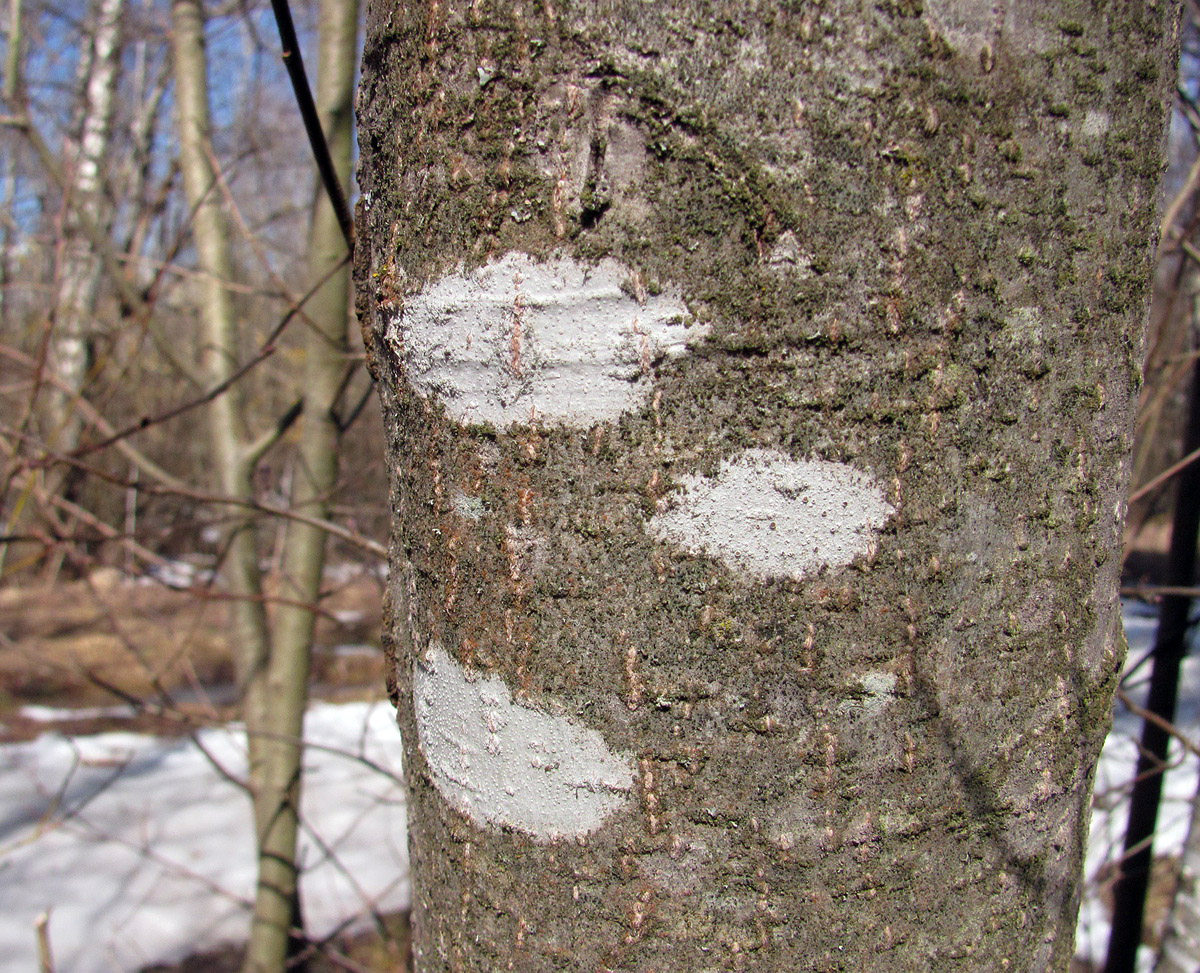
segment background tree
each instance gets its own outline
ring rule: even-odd
[[[1172,5],[1157,2],[1075,3],[827,3],[787,12],[775,5],[454,3],[417,7],[379,1],[370,10],[361,108],[364,243],[356,268],[373,365],[382,387],[395,506],[389,629],[412,809],[417,969],[894,969],[907,966],[1063,969],[1070,957],[1089,784],[1122,655],[1115,642],[1120,529],[1171,57]]]
[[[122,46],[120,40],[123,0],[97,0],[90,6],[95,25],[89,33],[91,43],[79,63],[78,85],[84,94],[75,156],[70,165],[61,249],[52,362],[58,381],[50,392],[48,441],[68,452],[77,446],[83,422],[72,400],[84,392],[89,365],[92,321],[102,277],[102,266],[87,234],[107,236],[111,225],[111,204],[104,191],[106,183],[101,171],[109,152]]]
[[[302,736],[316,604],[320,593],[330,496],[336,480],[339,436],[338,401],[348,379],[349,266],[346,245],[331,207],[323,196],[317,202],[308,258],[315,294],[300,311],[308,325],[299,408],[287,412],[275,426],[248,440],[240,388],[229,388],[210,405],[210,444],[224,496],[252,508],[258,463],[299,414],[304,418],[291,494],[292,512],[306,520],[290,522],[281,558],[280,605],[271,620],[266,616],[258,534],[251,518],[231,523],[226,583],[233,596],[233,635],[250,750],[249,785],[254,803],[259,869],[257,901],[244,970],[264,973],[283,968],[291,939],[303,938],[295,857],[300,814]],[[229,283],[234,280],[229,229],[224,217],[211,147],[202,4],[197,0],[173,0],[173,28],[177,110],[183,174],[193,217],[193,233],[204,278],[205,369],[210,389],[231,386],[239,369],[238,334]],[[321,4],[319,101],[324,129],[329,132],[344,193],[349,189],[351,146],[351,97],[356,63],[358,8],[356,0],[326,0]]]

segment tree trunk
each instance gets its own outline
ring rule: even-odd
[[[235,374],[238,364],[236,317],[229,286],[233,279],[228,225],[220,201],[212,162],[203,5],[200,0],[174,0],[172,7],[172,52],[174,61],[176,113],[180,144],[180,161],[188,204],[192,213],[192,235],[203,280],[201,315],[203,341],[201,363],[204,377],[213,388],[223,385]],[[262,582],[253,520],[246,518],[235,522],[229,531],[222,579],[234,597],[232,635],[239,680],[247,696],[247,708],[253,709],[254,686],[261,677],[267,659],[267,622],[261,598]],[[212,464],[222,494],[235,502],[253,499],[252,464],[248,455],[241,390],[234,386],[213,401],[207,413]],[[256,743],[251,729],[251,751]]]
[[[267,625],[253,522],[247,521],[234,529],[229,544],[227,585],[236,596],[234,626],[250,753],[250,782],[254,803],[259,871],[253,922],[243,968],[248,973],[269,973],[284,968],[290,944],[301,933],[296,855],[301,792],[303,719],[306,706],[315,608],[319,600],[324,558],[325,531],[311,524],[289,523],[281,567],[280,604]],[[327,279],[303,308],[308,329],[304,354],[303,417],[291,508],[308,519],[325,519],[337,474],[338,429],[335,409],[348,364],[349,270],[337,270],[347,252],[333,209],[322,194],[316,202],[309,252],[309,270],[313,280]],[[228,233],[214,188],[215,177],[205,145],[209,132],[201,8],[197,0],[175,0],[173,19],[182,167],[190,206],[194,213],[194,236],[206,282],[205,327],[210,381],[216,386],[232,376],[237,360],[233,309],[225,283],[231,279]],[[338,172],[348,189],[352,143],[350,125],[358,20],[358,0],[321,0],[318,105]],[[235,387],[214,401],[210,419],[213,456],[225,495],[238,502],[253,499],[252,470],[271,434],[247,442]]]
[[[385,410],[395,510],[388,635],[409,787],[417,970],[1063,970],[1071,956],[1091,780],[1122,659],[1115,643],[1120,531],[1172,58],[1173,5],[1154,1],[949,0],[725,5],[697,1],[403,4],[378,0],[370,13],[361,100],[360,311]]]
[[[203,346],[201,362],[203,375],[213,388],[230,381],[238,368],[237,323],[229,285],[233,279],[229,231],[216,186],[217,174],[213,167],[203,0],[172,0],[172,53],[174,64],[176,115],[185,192],[192,215],[192,231],[203,288],[201,315]],[[273,728],[269,718],[272,701],[267,682],[269,631],[264,605],[256,526],[252,517],[233,517],[224,544],[222,583],[231,597],[230,634],[247,732],[249,757],[248,778],[254,807],[255,833],[260,843],[274,825],[279,803],[272,791],[263,743]],[[234,385],[208,406],[209,453],[221,494],[236,503],[253,500],[254,451],[249,448],[240,387]],[[262,901],[256,901],[255,923],[272,923],[285,947],[292,924],[294,884],[269,897],[273,907],[264,917]],[[281,864],[259,856],[260,878]],[[283,864],[289,875],[295,870],[290,859]]]
[[[325,560],[326,530],[312,523],[288,522],[281,567],[280,604],[274,614],[265,680],[271,703],[267,715],[272,727],[261,743],[264,765],[260,786],[274,806],[265,813],[266,830],[260,833],[260,871],[255,919],[244,965],[245,973],[270,973],[281,968],[287,945],[287,925],[278,923],[299,896],[296,854],[299,823],[303,720],[306,707],[315,621]],[[302,309],[306,317],[300,441],[289,509],[308,518],[327,519],[338,470],[339,431],[336,409],[348,368],[348,319],[350,311],[350,275],[346,246],[335,212],[318,180],[308,258],[309,276],[313,284],[326,279]],[[344,191],[348,197],[351,170],[353,93],[357,55],[359,8],[357,0],[321,0],[319,27],[320,43],[316,100],[322,127]]]
[[[1154,973],[1193,973],[1200,968],[1200,788],[1192,799],[1187,836],[1179,861],[1179,878],[1164,927],[1162,941],[1154,968]]]
[[[109,153],[113,113],[116,104],[121,50],[121,22],[124,0],[95,0],[91,5],[93,26],[87,50],[81,54],[80,80],[83,91],[79,140],[66,187],[57,298],[55,305],[51,365],[58,381],[49,389],[47,440],[60,452],[69,452],[77,446],[83,423],[73,399],[83,392],[90,363],[89,347],[93,330],[96,303],[102,277],[102,267],[81,224],[89,223],[106,233],[111,221],[111,203],[105,198],[102,169]],[[56,493],[62,483],[54,482],[50,489]]]

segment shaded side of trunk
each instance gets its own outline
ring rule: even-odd
[[[370,13],[361,98],[360,311],[386,414],[395,516],[388,639],[410,788],[416,961],[418,970],[1065,970],[1071,954],[1091,781],[1121,660],[1115,642],[1120,531],[1172,57],[1172,7],[1157,2],[836,2],[787,11],[775,3],[376,3]]]

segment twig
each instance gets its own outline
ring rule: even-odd
[[[49,932],[50,909],[47,909],[38,915],[35,922],[40,973],[54,973],[55,968],[52,953]]]
[[[275,353],[277,340],[293,318],[297,316],[308,299],[320,289],[331,276],[339,271],[350,258],[347,257],[314,284],[304,295],[296,306],[290,308],[260,346],[258,352],[226,379],[204,394],[154,416],[143,418],[99,442],[81,447],[70,454],[75,459],[104,449],[122,439],[126,438],[153,426],[167,422],[211,402],[224,393],[264,360]]]
[[[51,372],[46,375],[52,384],[73,398],[73,407],[79,410],[87,422],[99,430],[103,435],[112,436],[117,431],[92,404],[75,390],[71,389],[67,383]],[[125,439],[119,439],[114,444],[138,469],[165,486],[183,486],[185,483],[164,470]],[[31,368],[35,368],[37,363],[31,357],[16,349],[6,345],[0,345],[0,354]]]
[[[1142,586],[1123,587],[1119,590],[1119,594],[1124,597],[1133,597],[1147,599],[1165,596],[1200,597],[1200,587],[1190,587],[1163,585],[1140,585]]]
[[[1136,716],[1153,724],[1170,736],[1178,740],[1185,749],[1193,755],[1200,756],[1200,747],[1187,736],[1174,724],[1157,714],[1134,702],[1125,690],[1119,688],[1116,694],[1119,700]],[[1165,765],[1153,773],[1158,773],[1167,770]]]
[[[353,252],[354,230],[352,217],[332,160],[304,68],[301,52],[287,0],[271,0],[281,40],[283,61],[289,75],[322,182],[329,197],[349,252]]]
[[[1200,458],[1200,448],[1191,452],[1134,492],[1128,499],[1129,505],[1136,502]]]

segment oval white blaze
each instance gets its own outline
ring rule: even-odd
[[[630,271],[609,258],[592,267],[561,256],[541,263],[526,254],[512,252],[477,269],[444,277],[407,300],[403,313],[388,326],[387,339],[406,363],[409,381],[422,394],[437,398],[456,422],[507,426],[539,420],[582,426],[613,419],[640,404],[650,386],[650,368],[656,360],[685,352],[687,338],[696,338],[706,330],[690,324],[690,315],[681,300],[665,295],[635,297],[626,292],[634,278]]]
[[[478,824],[508,825],[541,840],[591,833],[628,801],[634,778],[630,756],[611,752],[598,732],[578,725],[567,717],[548,714],[516,703],[503,679],[465,670],[438,644],[414,668],[413,693],[419,743],[438,791],[449,804]]]
[[[794,460],[777,451],[754,449],[723,462],[716,477],[684,476],[680,493],[669,500],[669,508],[651,518],[650,529],[656,535],[687,550],[717,558],[734,569],[760,578],[810,576],[826,566],[844,565],[868,551],[875,537],[895,509],[884,500],[883,491],[870,477],[849,465],[817,460]]]

